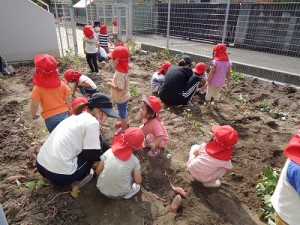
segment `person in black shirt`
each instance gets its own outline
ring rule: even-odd
[[[198,87],[200,83],[200,79],[199,76],[195,75],[191,67],[192,63],[191,58],[187,55],[183,55],[179,61],[178,65],[172,65],[168,70],[165,75],[165,82],[162,88],[158,94],[163,103],[174,106],[183,105],[187,105],[191,104],[191,100]]]

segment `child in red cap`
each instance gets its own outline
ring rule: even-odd
[[[139,192],[142,179],[141,172],[140,163],[138,159],[132,152],[134,150],[143,147],[144,137],[143,131],[140,128],[130,127],[122,134],[115,136],[112,143],[112,148],[107,151],[101,156],[101,160],[96,169],[96,174],[98,177],[97,186],[101,193],[108,197],[113,198],[121,198],[128,199],[132,197]]]
[[[123,46],[117,46],[112,52],[108,54],[108,57],[112,59],[116,70],[114,75],[112,81],[107,82],[107,86],[111,89],[111,94],[112,98],[117,104],[117,106],[121,120],[121,128],[114,134],[117,134],[126,130],[128,126],[127,124],[128,120],[127,115],[127,107],[130,96],[129,85],[129,78],[128,74],[129,70],[129,59],[130,55],[128,49]]]
[[[44,118],[47,129],[51,133],[58,124],[63,120],[69,116],[69,111],[71,110],[71,106],[70,89],[65,83],[60,81],[59,75],[57,71],[57,61],[53,56],[45,54],[39,54],[34,58],[34,62],[36,70],[32,80],[35,86],[30,94],[31,102],[31,111],[32,119],[39,119],[38,109],[41,104],[41,116]]]
[[[298,134],[294,135],[286,147],[284,151],[285,156],[288,158],[283,168],[275,190],[271,199],[272,204],[275,210],[275,221],[276,225],[288,225],[286,224],[294,225],[299,224],[300,218],[299,207],[300,209],[300,130],[298,127]]]
[[[194,68],[193,69],[194,74],[198,76],[199,76],[200,80],[200,85],[199,83],[198,89],[200,92],[201,93],[202,93],[204,89],[205,90],[207,86],[206,83],[208,76],[207,78],[206,68],[207,68],[206,64],[202,62],[198,62]]]
[[[73,89],[72,92],[72,97],[75,97],[75,93],[77,89],[77,86],[80,90],[80,91],[85,97],[90,98],[92,95],[93,94],[97,92],[97,87],[96,85],[88,76],[84,75],[78,71],[72,69],[68,69],[64,74],[65,82],[68,83],[74,83]]]
[[[113,44],[109,37],[107,33],[107,28],[106,24],[101,24],[100,27],[99,38],[99,42],[100,46],[106,51],[107,55],[109,52],[108,41],[112,46]]]
[[[217,44],[213,49],[213,55],[214,59],[211,63],[210,71],[208,76],[207,83],[207,91],[205,99],[206,103],[204,107],[209,108],[212,98],[215,105],[215,106],[218,104],[220,96],[220,91],[226,84],[227,88],[230,84],[230,69],[232,64],[229,60],[228,56],[226,52],[226,45],[224,44]]]
[[[168,135],[166,129],[164,125],[161,121],[159,117],[159,113],[162,107],[160,102],[158,98],[154,96],[148,96],[150,97],[143,96],[142,99],[142,103],[140,109],[140,115],[143,121],[143,126],[142,124],[141,128],[143,131],[145,136],[145,140],[144,145],[151,148],[149,152],[148,153],[149,156],[153,157],[160,153],[160,148],[165,148],[168,142]]]
[[[84,33],[83,42],[84,53],[86,54],[86,59],[91,71],[89,72],[94,73],[98,73],[99,71],[97,63],[97,55],[100,51],[99,47],[98,40],[95,36],[92,27],[88,26],[85,26],[83,30]]]
[[[165,80],[165,74],[170,66],[172,65],[171,62],[167,61],[161,65],[161,67],[152,75],[151,82],[151,87],[154,93],[159,91],[163,85]]]
[[[118,40],[118,23],[116,18],[115,17],[112,21],[112,25],[113,25],[112,29],[113,39],[114,45]]]
[[[205,187],[219,187],[222,181],[218,180],[233,169],[231,161],[232,152],[234,147],[238,140],[238,132],[229,125],[220,126],[216,125],[211,128],[213,132],[213,137],[211,141],[207,143],[203,143],[200,145],[192,145],[189,155],[189,159],[187,165],[189,173],[198,181],[202,182]]]

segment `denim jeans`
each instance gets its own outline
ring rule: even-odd
[[[58,114],[46,119],[45,118],[45,123],[47,128],[50,134],[58,124],[69,116],[69,113],[68,112],[64,112],[59,114]]]

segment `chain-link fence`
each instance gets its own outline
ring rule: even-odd
[[[156,3],[143,1],[145,2],[133,3],[133,34],[137,35],[146,34],[150,34],[165,37],[175,37],[181,39],[188,39],[215,43],[223,41],[229,45],[239,48],[283,55],[300,57],[300,3],[271,3],[266,4],[260,3],[231,3],[228,8],[228,4],[208,3],[170,3],[170,11],[168,11],[168,3]]]

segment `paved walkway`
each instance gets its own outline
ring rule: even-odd
[[[300,86],[300,58],[272,54],[241,49],[232,47],[228,47],[229,58],[233,63],[233,68],[238,71],[250,75],[285,83],[294,84],[292,85]],[[207,62],[211,61],[213,44],[206,43],[188,40],[181,38],[169,38],[169,49],[179,54],[184,53],[191,55],[194,60]],[[141,43],[143,49],[151,51],[158,51],[166,47],[166,37],[155,35],[134,35],[133,40],[136,42]],[[78,54],[84,57],[82,42],[83,33],[82,30],[77,28],[76,32],[78,47]],[[61,34],[63,41],[63,46],[64,50],[68,49],[66,38],[66,33],[64,28],[61,28]],[[69,37],[70,46],[73,46],[72,36],[70,34]],[[67,32],[71,34],[71,29]]]

